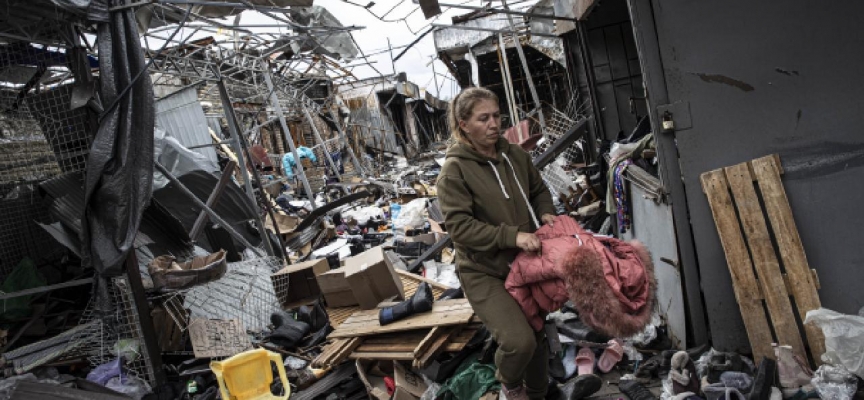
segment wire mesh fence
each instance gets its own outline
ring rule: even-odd
[[[55,176],[84,169],[95,125],[95,114],[88,110],[86,99],[92,86],[76,82],[66,63],[71,56],[65,49],[21,42],[0,43],[0,218],[3,222],[0,226],[0,277],[4,277],[25,257],[41,260],[53,255],[60,250],[59,246],[37,223],[49,224],[53,221],[38,193],[38,183]]]

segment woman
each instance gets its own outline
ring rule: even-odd
[[[551,195],[527,153],[502,137],[498,99],[494,92],[481,88],[469,88],[455,97],[450,103],[448,119],[451,131],[457,142],[447,150],[446,159],[438,179],[437,190],[447,229],[457,249],[456,261],[459,278],[466,296],[476,314],[491,332],[499,347],[495,355],[496,377],[504,386],[505,394],[509,400],[544,399],[548,383],[546,342],[544,333],[532,330],[520,307],[505,289],[504,282],[509,272],[509,266],[519,249],[530,252],[540,251],[540,241],[533,233],[541,223],[550,223],[555,219]]]

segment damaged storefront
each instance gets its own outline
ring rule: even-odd
[[[747,16],[728,6],[676,1],[550,0],[472,5],[423,0],[409,5],[427,24],[395,58],[388,42],[392,73],[361,77],[356,66],[374,64],[353,34],[365,28],[333,14],[345,4],[311,0],[161,1],[105,0],[11,0],[0,16],[0,398],[194,399],[245,398],[336,399],[496,399],[509,393],[496,368],[497,335],[465,296],[458,260],[499,257],[491,252],[463,253],[439,175],[458,139],[450,130],[447,111],[455,93],[441,94],[438,78],[460,88],[485,87],[497,96],[502,136],[540,172],[537,187],[551,195],[554,215],[534,217],[543,251],[518,253],[508,265],[507,288],[548,355],[547,399],[852,398],[862,384],[860,294],[855,290],[861,253],[855,243],[860,139],[855,94],[859,6],[846,2],[816,10],[796,0],[782,16],[766,5],[749,5]],[[430,86],[396,68],[396,60],[427,36],[435,45]],[[484,161],[496,196],[526,196],[512,163],[512,179]],[[349,4],[378,17],[381,6]],[[785,29],[765,32],[766,20]]]

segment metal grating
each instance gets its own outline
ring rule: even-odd
[[[75,82],[68,67],[67,52],[62,48],[19,42],[0,44],[0,221],[0,278],[6,275],[25,257],[40,261],[58,254],[63,249],[36,222],[47,224],[54,222],[38,193],[37,184],[61,173],[84,170],[94,124],[85,104],[72,110],[72,93],[89,93],[89,89],[81,88],[73,89]]]
[[[259,332],[267,328],[272,312],[281,309],[269,276],[283,267],[281,260],[274,257],[267,257],[228,264],[228,272],[219,280],[184,291],[185,300],[182,306],[176,303],[181,298],[177,296],[168,299],[171,306],[165,308],[182,329],[188,329],[190,321],[201,318],[227,320],[238,319],[247,330]],[[189,309],[188,313],[182,312]]]
[[[152,386],[155,386],[155,376],[151,361],[147,352],[143,350],[144,346],[143,335],[140,324],[140,320],[131,291],[124,274],[122,277],[113,278],[110,282],[108,290],[110,298],[114,307],[114,314],[105,320],[99,318],[94,309],[93,299],[85,311],[81,324],[89,324],[95,321],[98,327],[85,332],[88,336],[88,341],[84,347],[90,363],[93,367],[109,362],[117,357],[115,347],[120,343],[134,343],[135,355],[132,360],[127,360],[125,365],[129,372]]]

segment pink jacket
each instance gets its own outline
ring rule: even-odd
[[[643,245],[637,241],[627,242],[604,236],[597,236],[584,230],[569,216],[558,216],[553,226],[545,225],[536,232],[542,243],[541,254],[519,253],[513,263],[504,286],[520,305],[529,322],[536,331],[542,329],[545,313],[559,309],[567,300],[571,299],[583,322],[599,332],[614,337],[628,337],[640,332],[650,320],[655,300],[656,283],[650,255]]]

